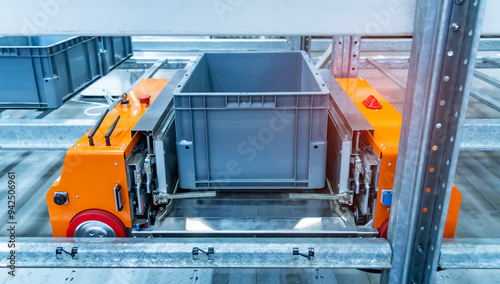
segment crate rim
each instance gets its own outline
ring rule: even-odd
[[[241,95],[279,95],[277,96],[286,95],[329,95],[330,91],[327,87],[321,75],[306,52],[304,51],[291,51],[256,51],[234,52],[229,53],[232,54],[240,54],[257,53],[261,54],[292,53],[301,54],[303,59],[307,64],[312,74],[315,78],[321,91],[315,92],[303,91],[305,92],[208,92],[184,92],[182,91],[186,83],[190,78],[190,75],[198,64],[200,64],[200,59],[204,57],[207,54],[226,54],[229,52],[201,52],[195,59],[190,60],[195,62],[190,67],[177,86],[174,90],[172,95],[177,96],[225,96],[232,95],[230,96]]]
[[[82,37],[88,37],[86,36],[72,36],[65,39],[50,45],[38,46],[1,46],[0,44],[0,48],[4,48],[19,49],[23,48],[30,49],[35,49],[50,48],[61,44],[67,41]],[[98,36],[87,36],[90,38],[85,40],[85,41],[92,40],[90,39],[95,38]]]

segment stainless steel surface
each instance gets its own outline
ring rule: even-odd
[[[334,212],[334,206],[330,200],[307,199],[295,200],[289,198],[289,192],[283,189],[280,193],[270,191],[230,192],[219,191],[216,197],[205,197],[194,199],[175,199],[172,211],[162,222],[156,222],[154,226],[141,231],[133,231],[132,235],[145,237],[154,236],[187,236],[191,237],[210,236],[239,236],[243,237],[262,236],[289,237],[293,236],[312,237],[374,237],[378,235],[378,231],[372,228],[356,227],[352,214],[345,213],[348,220],[344,221]]]
[[[83,90],[79,94],[84,97],[102,97],[106,96],[117,97],[124,93],[123,92],[131,87],[149,68],[139,69],[128,69],[114,68],[110,73],[103,77],[99,79],[93,84]]]
[[[451,1],[418,1],[415,22],[413,49],[406,92],[405,105],[394,187],[393,202],[389,224],[388,239],[393,250],[392,268],[383,272],[382,283],[434,283],[449,199],[458,156],[459,147],[456,146],[461,134],[460,126],[465,116],[470,86],[472,80],[473,64],[465,64],[471,58],[476,58],[477,49],[485,5],[485,1],[466,2],[463,6]],[[450,31],[451,22],[457,22],[464,28],[459,31]],[[423,190],[430,187],[430,191]]]
[[[500,150],[500,119],[467,119],[464,123],[463,133],[460,145],[461,150],[493,150],[497,151]]]
[[[19,238],[15,241],[18,246],[16,252],[17,262],[15,267],[19,270],[27,267],[34,268],[136,268],[386,268],[390,267],[391,248],[385,239],[373,238],[338,238],[333,242],[320,238],[223,238],[202,238],[196,239],[174,238],[153,239],[139,238],[78,238]],[[311,246],[315,249],[314,261],[304,258],[294,261],[292,251],[295,246],[304,251]],[[193,260],[192,252],[194,247],[205,249],[209,247],[214,247],[214,260],[210,260],[202,254],[199,260]],[[67,249],[78,246],[78,260],[66,255],[61,259],[56,258],[55,251],[58,246]],[[7,253],[7,238],[2,238],[0,242],[0,253]]]
[[[4,119],[0,121],[0,148],[5,149],[49,149],[54,150],[63,149],[67,149],[74,145],[79,139],[93,127],[95,120],[87,119],[71,119],[67,120],[35,119],[28,120],[24,119]]]

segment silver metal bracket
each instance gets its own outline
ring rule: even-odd
[[[71,252],[69,252],[63,249],[63,247],[57,247],[56,250],[56,258],[59,259],[63,259],[63,253],[70,255],[73,258],[71,259],[77,260],[78,258],[78,247],[73,247],[71,250]]]
[[[198,247],[193,247],[192,252],[193,260],[199,260],[200,258],[200,252],[208,256],[208,260],[212,261],[214,260],[214,256],[215,250],[214,252],[214,247],[209,247],[207,251],[205,251],[201,249]]]
[[[294,247],[293,250],[293,260],[298,260],[300,255],[308,259],[309,260],[314,260],[315,252],[313,247],[309,247],[308,250],[308,254],[301,254],[298,247]]]

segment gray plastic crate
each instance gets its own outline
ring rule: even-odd
[[[0,107],[5,108],[58,108],[64,100],[90,83],[101,76],[101,67],[98,54],[99,50],[98,37],[32,36],[9,36],[0,38]]]
[[[306,54],[302,52],[251,52],[247,53],[201,53],[174,92],[178,162],[181,187],[189,189],[245,188],[249,189],[260,188],[266,189],[289,188],[320,188],[324,186],[326,158],[327,110],[329,99],[329,91]]]
[[[100,45],[100,49],[102,64],[103,75],[107,74],[115,67],[133,55],[132,42],[131,37],[99,37]]]

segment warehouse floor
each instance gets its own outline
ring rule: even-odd
[[[104,283],[157,283],[175,279],[174,283],[231,283],[235,280],[240,283],[378,283],[378,274],[368,273],[357,270],[305,269],[301,270],[249,269],[238,270],[210,269],[139,269],[21,269],[14,281],[29,281],[34,276],[42,282],[49,281],[53,283],[88,283],[93,281]],[[478,151],[461,151],[454,183],[463,195],[456,234],[457,238],[471,238],[482,237],[495,238],[500,237],[500,205],[500,152]],[[18,237],[48,237],[52,236],[45,198],[45,193],[60,174],[66,151],[0,151],[0,184],[6,184],[7,172],[13,171],[17,173],[18,187],[17,199]],[[51,111],[21,110],[6,110],[0,113],[2,119],[36,118],[43,119],[96,119],[106,105],[106,101],[101,98],[89,98],[88,96],[76,95],[57,110]],[[361,69],[358,76],[364,78],[401,113],[404,102],[404,91],[375,69]],[[500,282],[500,273],[495,270],[447,270],[438,272],[437,283],[489,283]],[[500,118],[499,113],[471,97],[466,118]],[[473,88],[500,100],[500,91],[474,77]],[[390,73],[401,82],[405,83],[408,70],[391,69]],[[0,268],[0,282],[9,283],[14,280],[7,277],[6,269]],[[482,69],[484,73],[500,79],[500,69]],[[164,70],[156,74],[157,78],[171,76],[173,70]],[[92,91],[98,94],[101,90],[90,86],[82,93],[87,94]],[[0,214],[2,222],[8,218],[3,205]],[[0,202],[6,205],[6,195],[1,195]],[[122,72],[122,78],[130,77],[130,72]],[[7,231],[1,230],[0,237],[7,237]],[[141,74],[139,69],[135,75]]]

